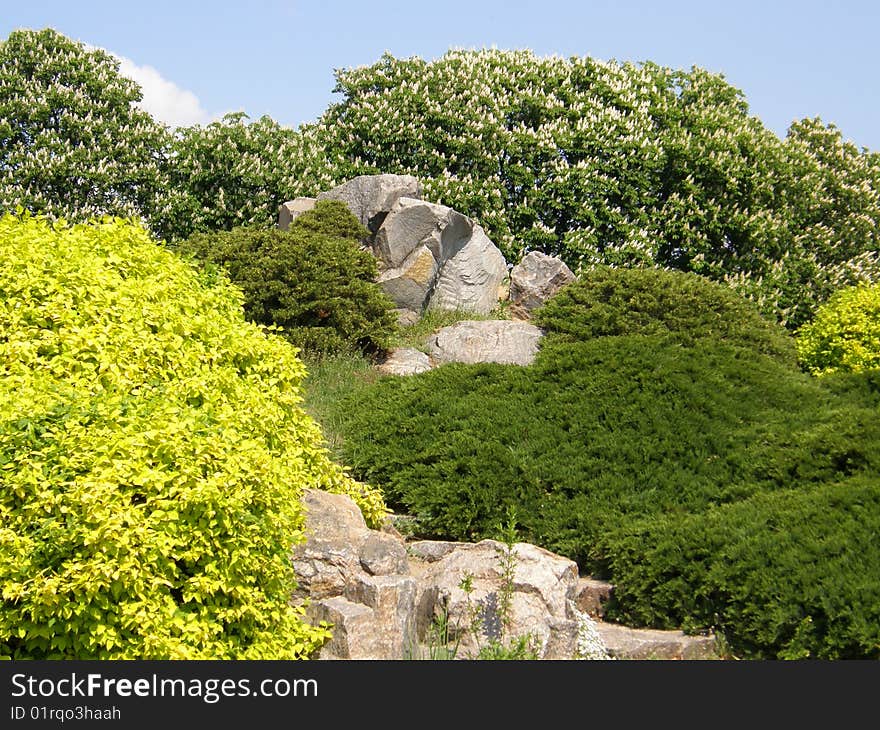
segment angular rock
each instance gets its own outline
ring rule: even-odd
[[[451,362],[473,363],[492,362],[505,364],[528,365],[532,363],[537,353],[542,332],[538,327],[525,322],[498,320],[476,321],[467,320],[442,328],[429,338],[428,347],[430,355],[436,364]]]
[[[384,362],[377,369],[384,374],[406,376],[428,371],[432,368],[432,364],[427,354],[413,348],[397,348],[391,352]]]
[[[362,514],[355,502],[347,495],[337,494],[315,489],[305,489],[302,502],[306,517],[306,536],[312,537],[347,540],[353,533],[359,533],[368,529]]]
[[[488,314],[498,305],[503,283],[507,275],[506,261],[501,253],[479,225],[474,224],[473,232],[461,248],[450,257],[444,260],[442,270],[429,303],[429,308],[449,311],[460,310],[469,311],[481,314]]]
[[[340,595],[319,600],[310,604],[306,612],[307,617],[314,625],[324,621],[332,624],[332,637],[320,650],[319,659],[363,659],[386,658],[376,655],[378,646],[374,635],[375,623],[375,612],[369,607],[363,604],[351,601]]]
[[[614,586],[608,582],[587,578],[580,578],[576,590],[575,602],[577,609],[593,617],[604,617],[605,607],[613,593]]]
[[[536,251],[532,251],[525,255],[519,263],[510,271],[510,288],[509,295],[512,313],[525,319],[530,317],[532,311],[539,307],[564,286],[576,279],[575,275],[561,259]]]
[[[374,618],[370,628],[372,636],[368,647],[374,658],[391,659],[400,659],[405,657],[409,648],[416,642],[415,607],[417,584],[414,577],[402,575],[390,575],[372,576],[364,575],[357,578],[345,591],[348,599],[367,606],[372,609]]]
[[[402,540],[391,535],[375,531],[370,532],[359,548],[359,557],[361,568],[372,576],[385,576],[394,574],[403,575],[408,573],[407,552]]]
[[[388,267],[398,267],[418,245],[424,245],[430,250],[440,265],[461,250],[470,238],[474,229],[473,221],[449,207],[402,196],[390,211],[375,236],[374,253]]]
[[[482,644],[501,633],[500,595],[503,588],[503,562],[507,546],[497,541],[484,540],[478,543],[460,543],[441,558],[425,566],[418,577],[419,587],[417,628],[421,637],[425,636],[433,620],[445,612],[450,630],[460,640],[459,657],[474,656]],[[577,624],[569,610],[577,579],[577,567],[575,563],[533,545],[518,543],[513,546],[515,559],[509,620],[504,633],[509,639],[530,634],[539,658],[571,658],[576,650]],[[478,643],[468,629],[475,612],[479,617],[479,630],[483,635]],[[467,594],[460,585],[467,576],[473,589]]]
[[[281,230],[287,230],[292,222],[303,213],[313,209],[315,207],[316,199],[307,197],[298,197],[293,200],[285,202],[279,206],[277,228]]]
[[[383,290],[395,303],[398,307],[420,312],[424,309],[425,304],[437,278],[439,266],[431,251],[426,246],[418,246],[399,267],[386,270],[379,275],[377,282]]]
[[[408,175],[381,174],[383,175],[365,175],[354,178],[328,191],[322,192],[317,196],[317,200],[329,199],[340,200],[346,204],[358,220],[373,233],[379,229],[388,213],[400,197],[421,198],[422,190],[421,184],[415,177]]]
[[[360,546],[371,534],[357,505],[348,496],[311,489],[305,491],[302,502],[306,513],[306,541],[294,547],[291,557],[298,584],[293,599],[301,600],[305,598],[319,599],[343,594],[346,586],[361,569]]]
[[[376,532],[368,529],[360,510],[351,498],[343,494],[333,494],[316,489],[306,489],[302,502],[306,515],[305,542],[295,546],[291,554],[291,559],[297,579],[297,587],[293,596],[294,600],[301,601],[306,598],[317,599],[343,595],[346,586],[359,574],[363,572],[363,547]],[[371,544],[369,561],[376,565],[383,559],[377,549],[378,545]],[[406,552],[401,541],[396,547],[386,546],[386,551]],[[395,565],[399,565],[399,559],[391,558]]]
[[[620,659],[706,660],[718,658],[714,636],[689,636],[680,631],[637,629],[599,621],[595,625],[610,656]]]

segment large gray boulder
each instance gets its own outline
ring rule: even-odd
[[[501,252],[478,225],[474,224],[472,234],[452,256],[444,261],[441,272],[428,306],[432,309],[451,311],[460,310],[486,315],[496,308],[502,295],[504,281],[507,276],[507,264]]]
[[[343,201],[364,226],[374,233],[379,229],[388,213],[401,196],[419,199],[422,194],[422,185],[415,177],[407,175],[383,174],[358,176],[328,191],[322,192],[317,196],[317,200],[330,199]]]
[[[304,213],[311,210],[315,207],[316,199],[308,197],[298,197],[293,200],[285,202],[279,206],[277,228],[281,230],[288,230],[292,221]]]
[[[495,320],[477,321],[465,320],[439,330],[428,339],[429,353],[435,364],[458,362],[472,364],[484,362],[491,362],[526,366],[532,363],[538,351],[542,330],[534,325],[525,322],[505,320]]]
[[[379,286],[396,304],[398,308],[421,312],[425,307],[440,271],[440,267],[431,251],[425,246],[418,246],[405,260],[400,266],[382,271],[377,280]]]
[[[378,282],[398,306],[420,311],[425,307],[446,310],[464,310],[486,315],[497,306],[501,289],[507,274],[507,265],[501,252],[473,220],[448,207],[404,196],[398,199],[374,237],[373,248],[383,270]],[[431,254],[438,268],[430,269],[433,278],[428,279],[427,252]],[[423,295],[419,310],[414,306]],[[414,279],[418,284],[415,288],[409,284]]]
[[[417,629],[420,636],[426,635],[432,623],[444,617],[453,639],[459,642],[459,658],[472,657],[491,640],[503,638],[507,640],[529,636],[538,657],[543,659],[572,658],[577,652],[578,623],[571,609],[578,575],[575,563],[536,546],[519,542],[511,546],[492,540],[484,540],[478,543],[456,543],[451,549],[432,543],[428,552],[433,555],[440,546],[442,555],[421,568],[418,575]],[[503,616],[503,593],[508,579],[510,591],[509,615]],[[504,565],[508,559],[512,562],[512,573],[505,577]],[[463,587],[464,579],[470,583],[470,591]],[[418,542],[411,546],[418,551]]]
[[[375,235],[374,253],[386,267],[398,267],[418,246],[426,246],[441,265],[461,249],[472,235],[474,225],[472,220],[448,207],[407,197],[400,197]]]
[[[564,286],[576,279],[575,275],[561,259],[536,251],[532,251],[525,255],[520,262],[510,272],[510,310],[513,315],[525,319],[530,318],[531,312],[541,306]]]

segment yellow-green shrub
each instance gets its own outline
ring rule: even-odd
[[[293,658],[307,657],[328,635],[324,629],[309,626],[288,602],[294,579],[288,555],[302,528],[301,491],[309,486],[352,494],[374,525],[385,509],[378,494],[355,482],[327,458],[319,429],[299,408],[304,367],[288,342],[243,319],[241,293],[221,277],[199,277],[193,268],[157,244],[137,225],[120,219],[67,228],[36,219],[4,216],[0,226],[0,656],[23,658]]]
[[[838,290],[824,305],[819,308],[813,321],[801,328],[797,338],[797,348],[802,365],[813,374],[821,375],[840,370],[856,372],[880,367],[880,285],[862,284]]]

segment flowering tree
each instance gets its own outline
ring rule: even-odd
[[[299,195],[311,195],[335,185],[332,160],[328,159],[319,130],[305,126],[298,130],[281,126],[266,115],[250,123],[246,114],[239,112],[225,115],[223,119],[207,125],[179,129],[171,147],[171,164],[169,188],[154,222],[154,228],[166,239],[185,239],[195,232],[226,230],[245,225],[267,228],[275,223],[279,204]]]
[[[118,74],[119,61],[100,49],[88,49],[51,29],[14,31],[0,46],[0,213],[22,207],[33,212],[71,219],[82,219],[98,215],[150,216],[161,185],[167,130],[134,104],[143,97],[136,83]]]
[[[510,260],[533,248],[562,255],[570,266],[583,270],[597,264],[671,267],[725,281],[759,303],[764,311],[793,329],[805,320],[836,286],[851,280],[877,280],[880,185],[878,155],[843,144],[836,129],[813,119],[794,124],[786,140],[781,140],[750,115],[743,95],[720,76],[698,68],[682,72],[650,64],[604,62],[589,58],[536,57],[529,51],[455,50],[430,63],[418,57],[397,59],[387,54],[374,65],[337,71],[337,89],[345,97],[323,115],[324,145],[346,161],[335,177],[381,171],[413,174],[423,180],[427,196],[478,218]]]

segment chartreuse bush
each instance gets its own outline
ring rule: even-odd
[[[538,315],[548,333],[531,367],[450,364],[410,378],[385,378],[359,388],[338,403],[333,414],[341,454],[358,476],[383,489],[392,507],[417,516],[424,535],[471,540],[490,535],[509,507],[516,507],[521,537],[576,559],[584,570],[610,578],[619,588],[616,615],[643,624],[721,630],[739,652],[753,656],[876,657],[877,600],[873,583],[880,572],[880,551],[860,547],[876,539],[880,462],[880,382],[864,373],[817,380],[798,370],[787,335],[775,325],[766,325],[730,290],[682,273],[610,269],[570,285]],[[835,594],[822,598],[820,585]]]
[[[239,228],[227,231],[194,235],[180,245],[180,251],[215,267],[220,265],[243,291],[246,316],[254,322],[281,327],[285,338],[314,356],[351,351],[371,353],[387,348],[396,329],[393,303],[376,284],[377,266],[375,257],[361,248],[360,241],[367,233],[344,204],[338,201],[319,201],[315,209],[298,217],[287,231]]]
[[[305,370],[287,341],[243,320],[241,295],[224,277],[200,277],[191,266],[152,241],[142,228],[123,220],[56,228],[41,219],[0,217],[0,656],[16,658],[305,658],[328,636],[326,629],[309,626],[288,602],[294,582],[288,551],[302,536],[301,492],[313,487],[351,494],[374,525],[384,510],[379,494],[353,481],[327,458],[318,428],[300,409],[300,384]]]
[[[797,338],[797,347],[801,362],[812,374],[821,375],[839,370],[857,372],[863,370],[880,368],[880,285],[869,286],[864,284],[839,290],[819,309],[813,321],[801,328]]]

